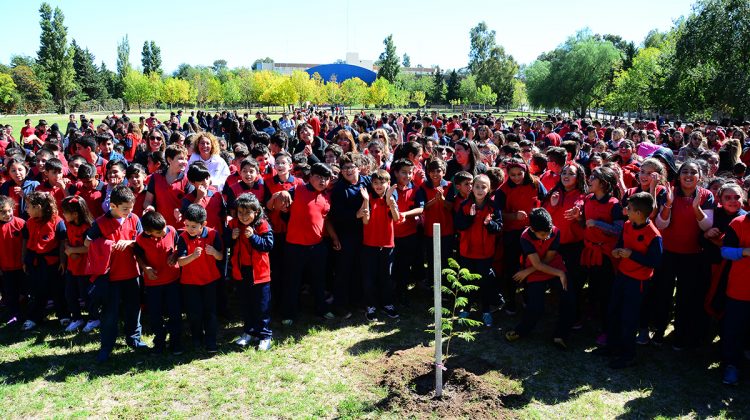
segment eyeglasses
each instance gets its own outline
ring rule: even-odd
[[[355,166],[345,166],[340,169],[343,171],[352,171],[358,168]]]
[[[155,136],[151,135],[153,136],[149,136],[149,140],[157,140],[161,141],[162,139],[163,138],[159,136]]]

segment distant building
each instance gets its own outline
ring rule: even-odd
[[[311,68],[323,66],[323,64],[317,63],[277,63],[258,63],[256,69],[274,71],[284,75],[290,75],[296,70],[306,71]],[[360,60],[357,52],[347,52],[345,62],[341,65],[346,65],[355,66],[377,73],[379,66],[374,65],[374,60]],[[404,73],[418,75],[429,75],[433,74],[435,68],[427,67],[401,67],[400,71]],[[339,83],[349,77],[340,77],[338,73],[336,79]],[[353,69],[349,69],[344,73],[349,74],[358,73]],[[319,71],[322,77],[327,80],[323,73]]]

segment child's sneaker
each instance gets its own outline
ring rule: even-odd
[[[71,323],[71,319],[69,318],[61,318],[59,321],[61,326],[66,327]]]
[[[253,341],[253,337],[247,333],[243,333],[235,342],[235,344],[240,345],[238,346],[244,347],[246,346]]]
[[[18,319],[17,317],[11,317],[5,324],[5,326],[9,327],[17,324],[19,320]]]
[[[287,327],[292,326],[293,322],[293,320],[291,319],[285,319],[281,321],[282,325]]]
[[[390,318],[394,319],[399,318],[399,314],[395,307],[392,305],[385,305],[383,308],[383,312]]]
[[[733,365],[727,365],[724,371],[722,382],[727,385],[731,385],[734,386],[738,385],[739,381],[739,370]]]
[[[483,321],[485,327],[492,327],[493,325],[493,318],[491,313],[489,312],[485,312],[482,317]]]
[[[270,350],[272,346],[271,339],[264,339],[259,342],[257,350],[260,351],[266,351]]]
[[[638,335],[636,339],[636,343],[640,345],[648,345],[650,341],[649,333],[648,329],[641,329],[638,334]]]
[[[26,320],[23,324],[21,329],[23,330],[21,331],[28,331],[32,330],[36,328],[37,324],[31,320]]]
[[[91,320],[86,323],[86,324],[82,331],[85,333],[88,333],[92,331],[100,326],[100,320]]]
[[[332,312],[326,312],[322,317],[326,320],[332,320],[336,318],[335,314]]]
[[[72,332],[76,331],[82,327],[83,325],[84,327],[84,321],[79,319],[72,322],[66,327],[65,331],[68,332]]]
[[[46,309],[49,310],[53,309],[54,307],[54,300],[48,300],[46,305]]]
[[[521,337],[515,330],[511,330],[505,333],[505,339],[509,342],[514,342],[520,339]]]
[[[365,315],[366,319],[370,322],[374,322],[377,321],[376,311],[376,307],[368,307],[367,306]]]

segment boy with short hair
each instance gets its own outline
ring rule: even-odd
[[[155,333],[153,351],[159,355],[165,350],[167,333],[169,333],[169,347],[173,354],[178,355],[182,353],[181,336],[180,286],[179,281],[180,269],[176,262],[176,247],[177,231],[172,226],[168,226],[163,216],[159,212],[147,212],[141,220],[143,232],[137,236],[134,251],[138,264],[143,274],[147,304],[150,317],[150,324]],[[165,327],[164,321],[165,316],[168,320]]]
[[[274,169],[273,164],[274,160],[271,156],[268,147],[264,144],[256,144],[250,151],[251,157],[258,162],[259,169],[259,173],[265,175],[274,174]]]
[[[104,214],[102,206],[107,187],[106,183],[97,178],[96,169],[92,163],[84,162],[78,167],[78,180],[75,184],[70,186],[69,191],[70,195],[76,195],[82,197],[87,204],[93,217],[96,218]]]
[[[469,198],[469,195],[472,189],[474,175],[466,171],[459,171],[454,176],[453,183],[455,191],[455,195],[453,203],[453,210],[454,214],[458,212],[463,201]]]
[[[128,182],[128,186],[133,192],[135,196],[135,202],[133,212],[137,214],[143,214],[145,197],[147,193],[146,186],[148,178],[148,175],[145,167],[137,163],[131,163],[128,167],[125,173],[126,178]]]
[[[408,303],[407,294],[409,282],[420,272],[422,260],[419,252],[419,243],[417,217],[423,213],[423,207],[417,204],[415,198],[417,190],[412,181],[414,164],[410,159],[398,159],[390,166],[396,178],[396,192],[399,217],[394,226],[394,243],[392,279],[396,294],[402,303]]]
[[[240,175],[240,181],[230,186],[228,184],[224,186],[222,193],[228,205],[229,211],[233,217],[235,213],[234,202],[238,196],[244,193],[250,193],[256,196],[261,203],[267,202],[267,192],[264,181],[260,174],[260,169],[258,163],[255,159],[250,157],[242,160],[239,171]]]
[[[182,271],[181,282],[184,293],[184,301],[190,325],[193,343],[196,348],[204,344],[207,353],[216,353],[218,349],[216,341],[218,328],[217,311],[217,296],[216,292],[217,282],[221,277],[216,261],[222,261],[224,257],[222,241],[216,230],[206,227],[207,214],[205,209],[197,204],[190,204],[183,215],[185,229],[179,236],[177,247],[178,263],[180,267],[187,267]]]
[[[118,185],[111,192],[108,212],[96,219],[87,234],[84,246],[88,247],[92,241],[102,238],[106,241],[111,241],[111,254],[108,273],[104,275],[108,281],[103,299],[103,309],[101,319],[101,345],[97,358],[99,362],[107,361],[114,346],[118,333],[118,316],[121,305],[124,313],[124,329],[127,343],[131,348],[138,349],[148,347],[141,340],[139,271],[133,251],[136,237],[142,232],[140,220],[132,211],[135,198],[131,190],[123,185]]]
[[[223,234],[226,221],[227,207],[223,197],[211,184],[211,175],[203,162],[195,161],[189,167],[187,173],[188,181],[194,186],[193,191],[185,195],[182,201],[182,205],[180,209],[175,211],[175,217],[179,220],[181,217],[181,213],[186,211],[187,207],[191,204],[198,204],[205,208],[207,213],[207,226],[216,230],[221,235]]]
[[[432,241],[433,223],[439,223],[441,227],[441,254],[443,261],[443,266],[447,266],[447,259],[452,257],[454,236],[453,217],[453,206],[451,190],[452,184],[444,178],[448,166],[442,159],[433,159],[428,162],[426,170],[428,175],[426,180],[419,187],[415,199],[423,208],[424,232],[424,239],[428,242]],[[428,269],[430,278],[432,280],[433,251],[431,244],[426,244]]]
[[[36,189],[36,191],[45,192],[49,193],[54,199],[58,209],[61,208],[62,201],[66,195],[66,187],[65,180],[62,175],[63,169],[62,162],[56,158],[51,158],[45,162],[43,171],[44,179]]]
[[[616,354],[616,358],[611,361],[610,368],[619,369],[633,365],[635,361],[636,337],[641,306],[655,269],[660,265],[662,257],[662,241],[661,234],[651,221],[649,217],[655,206],[654,196],[647,192],[641,192],[628,197],[627,213],[628,218],[615,248],[612,252],[613,257],[621,260],[617,266],[617,273],[612,288],[608,311],[608,344],[598,351],[604,354]]]

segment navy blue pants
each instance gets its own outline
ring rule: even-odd
[[[391,273],[393,262],[393,248],[385,247],[381,247],[363,246],[361,254],[361,264],[364,298],[364,302],[366,306],[371,307],[384,306],[393,304],[393,285],[391,279]]]
[[[416,277],[418,266],[422,260],[419,245],[419,239],[416,233],[402,238],[395,238],[395,245],[393,254],[392,281],[396,296],[402,299],[406,297],[409,283]]]
[[[48,265],[42,256],[37,259],[37,265],[28,266],[28,276],[30,288],[30,300],[28,308],[28,319],[38,324],[46,318],[46,306],[49,299],[54,300],[54,308],[58,319],[71,317],[66,308],[64,293],[65,288],[64,283],[57,270],[57,264]]]
[[[563,259],[567,273],[568,283],[568,290],[574,300],[574,320],[581,320],[581,315],[582,291],[586,279],[580,263],[581,254],[584,246],[583,242],[572,242],[574,243],[560,244],[558,251]]]
[[[597,266],[587,267],[583,269],[586,273],[588,279],[589,289],[589,297],[598,310],[602,331],[608,330],[608,311],[611,292],[615,274],[610,258],[603,256],[603,265]]]
[[[252,267],[244,267],[241,269],[242,277],[241,283],[243,299],[243,320],[244,322],[243,331],[248,334],[262,339],[270,339],[272,336],[272,331],[270,327],[271,319],[271,313],[272,291],[271,286],[272,282],[254,284],[254,279]]]
[[[339,239],[341,246],[341,250],[335,252],[335,261],[334,284],[333,292],[334,296],[334,306],[338,311],[345,312],[349,310],[352,299],[356,300],[361,294],[361,290],[359,286],[361,283],[361,266],[360,261],[363,238],[361,234],[343,234],[339,233]]]
[[[8,319],[15,317],[20,319],[20,305],[19,300],[23,292],[23,288],[26,282],[26,276],[22,269],[3,272],[2,284],[3,286],[3,301],[5,302],[7,309]]]
[[[721,343],[722,359],[723,363],[730,365],[738,366],[742,359],[742,352],[750,325],[750,301],[743,301],[737,300],[727,297],[724,316],[722,323]]]
[[[141,335],[140,312],[140,288],[138,278],[118,281],[109,281],[106,275],[101,277],[107,279],[107,283],[96,284],[104,296],[101,319],[101,347],[100,352],[108,355],[114,347],[118,334],[118,316],[121,308],[123,312],[124,330],[127,344],[132,345],[135,341],[140,341]]]
[[[624,359],[635,359],[636,345],[636,340],[642,303],[650,285],[650,281],[641,281],[627,276],[619,272],[614,279],[609,302],[607,339],[608,346],[618,353]]]
[[[216,289],[218,280],[204,285],[182,285],[184,296],[184,303],[191,332],[191,336],[194,346],[197,347],[204,345],[207,350],[215,350],[217,347],[217,337],[218,327]]]
[[[89,320],[100,320],[102,309],[106,295],[109,281],[107,276],[98,276],[94,281],[89,283],[88,290],[88,299],[87,308]]]
[[[495,304],[499,301],[498,296],[498,292],[495,275],[492,267],[493,263],[493,258],[481,259],[474,259],[461,257],[459,265],[463,268],[467,268],[471,274],[478,274],[482,276],[480,280],[471,284],[481,287],[477,292],[472,294],[471,298],[476,302],[480,303],[482,312],[490,312],[490,304]],[[468,311],[469,308],[463,308]]]
[[[517,311],[517,304],[516,299],[518,284],[512,279],[513,275],[519,271],[521,254],[520,241],[522,230],[515,230],[503,232],[503,263],[502,267],[504,272],[503,280],[504,286],[504,295],[507,309],[513,311]]]
[[[325,301],[325,276],[328,251],[327,245],[323,242],[313,245],[300,245],[287,243],[284,259],[285,267],[284,276],[282,313],[284,319],[295,319],[299,312],[299,301],[300,287],[303,276],[308,279],[312,287],[315,305],[315,311],[318,316],[327,313],[327,305]]]
[[[545,302],[545,296],[547,289],[555,290],[559,295],[559,308],[557,324],[555,334],[555,338],[567,338],[571,326],[573,310],[574,312],[572,293],[562,290],[560,279],[556,277],[548,280],[532,282],[526,282],[525,286],[526,300],[526,305],[521,322],[516,326],[515,331],[522,336],[528,335],[533,329],[544,314]]]
[[[286,233],[280,233],[274,232],[274,240],[273,247],[269,255],[271,267],[271,295],[277,297],[281,296],[284,274],[284,256],[286,245]],[[276,309],[279,305],[280,299],[273,299],[272,304]]]
[[[169,334],[170,342],[170,348],[175,349],[181,347],[181,311],[180,304],[181,300],[180,291],[180,284],[178,280],[168,284],[155,286],[146,286],[146,299],[151,327],[155,335],[154,341],[155,347],[161,347],[165,346],[167,334]],[[166,325],[165,318],[167,319]]]
[[[65,275],[65,298],[67,303],[67,307],[73,321],[82,320],[80,300],[86,301],[86,307],[88,307],[89,297],[88,293],[90,285],[88,280],[89,276],[76,276],[67,271]]]

